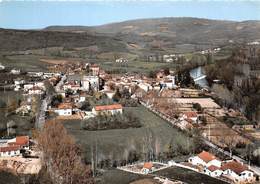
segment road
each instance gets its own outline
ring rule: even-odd
[[[45,113],[47,110],[48,104],[50,104],[51,103],[52,95],[46,95],[44,99],[41,100],[41,105],[37,114],[35,124],[35,128],[39,130],[40,130],[44,127],[45,121]],[[65,79],[66,81],[66,76],[65,74],[55,87],[55,91],[57,92],[61,91],[61,87],[64,83]]]
[[[67,79],[66,75],[64,75],[59,82],[55,87],[55,91],[58,92],[62,91],[61,90],[62,85],[63,85],[65,80]]]

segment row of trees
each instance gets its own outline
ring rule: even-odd
[[[96,130],[115,129],[120,129],[133,128],[137,128],[141,127],[141,124],[139,118],[133,115],[133,114],[129,112],[125,112],[122,114],[118,113],[114,115],[108,114],[101,115],[91,118],[84,120],[82,120],[81,124],[81,128],[87,130]]]

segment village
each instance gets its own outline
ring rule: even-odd
[[[222,107],[215,102],[214,95],[205,88],[193,87],[183,87],[180,80],[178,80],[175,71],[164,69],[158,70],[156,74],[153,78],[140,74],[109,74],[96,64],[77,62],[64,62],[60,65],[58,61],[46,61],[49,65],[49,72],[28,72],[24,73],[18,69],[6,70],[4,65],[0,64],[1,72],[8,73],[12,77],[12,81],[2,81],[8,88],[14,91],[23,93],[23,100],[15,108],[13,112],[22,116],[35,115],[35,127],[38,129],[43,129],[46,120],[53,119],[62,121],[71,120],[78,120],[83,122],[83,129],[94,130],[100,130],[118,128],[137,128],[142,125],[137,123],[133,124],[133,119],[138,118],[126,114],[125,107],[140,105],[165,120],[172,126],[184,132],[190,132],[194,130],[198,130],[204,144],[216,151],[214,154],[207,151],[203,151],[189,158],[184,162],[178,163],[173,160],[161,162],[150,160],[146,162],[139,162],[122,166],[118,166],[118,169],[129,172],[147,175],[174,166],[186,168],[224,181],[230,183],[253,183],[257,180],[260,173],[258,167],[252,165],[240,157],[232,154],[237,145],[245,145],[252,142],[252,135],[258,138],[256,134],[246,134],[246,132],[251,132],[258,128],[256,125],[249,125],[228,127],[221,119],[226,117],[246,119],[240,112]],[[10,159],[11,160],[27,158],[27,162],[36,165],[32,172],[39,172],[40,165],[39,160],[41,155],[37,150],[37,145],[33,139],[32,135],[24,135],[11,138],[12,130],[14,126],[11,122],[7,125],[8,131],[8,138],[1,139],[0,151],[1,161]],[[127,117],[125,121],[116,127],[118,117]],[[102,123],[104,117],[110,117],[116,118]],[[214,155],[216,153],[225,156],[223,160]],[[34,110],[33,104],[38,100],[38,107]],[[161,182],[169,183],[168,179]]]

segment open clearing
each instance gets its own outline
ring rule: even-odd
[[[213,178],[204,174],[201,174],[194,171],[178,167],[172,167],[153,173],[156,175],[160,176],[164,176],[170,179],[174,180],[179,180],[185,182],[189,184],[204,184],[202,183],[209,184],[226,184],[226,182]]]
[[[87,131],[80,128],[80,120],[72,120],[64,121],[65,126],[71,134],[75,137],[76,141],[80,144],[84,151],[90,153],[90,146],[97,143],[98,155],[99,159],[108,159],[106,158],[117,160],[126,159],[128,151],[135,151],[139,153],[147,143],[145,141],[148,136],[152,136],[156,141],[161,152],[168,150],[169,144],[171,143],[174,145],[180,144],[184,147],[190,147],[192,144],[192,140],[183,133],[176,129],[172,127],[166,122],[162,119],[146,109],[142,106],[137,107],[125,108],[126,111],[130,111],[136,116],[140,118],[140,122],[144,125],[140,128],[118,129],[111,130],[97,131]],[[88,159],[90,159],[90,154],[84,156]]]

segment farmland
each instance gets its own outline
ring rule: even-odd
[[[134,151],[140,154],[145,148],[143,147],[147,146],[146,137],[152,136],[157,144],[157,149],[161,152],[167,151],[169,149],[169,145],[181,145],[185,149],[190,150],[192,146],[192,140],[183,133],[176,129],[171,127],[169,124],[149,111],[140,105],[139,107],[130,107],[125,109],[125,111],[131,111],[135,116],[140,117],[140,122],[144,125],[140,128],[119,129],[115,130],[91,131],[82,130],[80,126],[80,121],[75,120],[65,121],[64,124],[68,131],[74,136],[76,140],[82,147],[84,152],[90,153],[90,149],[91,145],[96,144],[97,146],[99,159],[107,159],[122,160],[127,158],[129,151]],[[90,159],[90,154],[87,154],[85,158]],[[178,149],[174,147],[173,147],[172,149]]]

